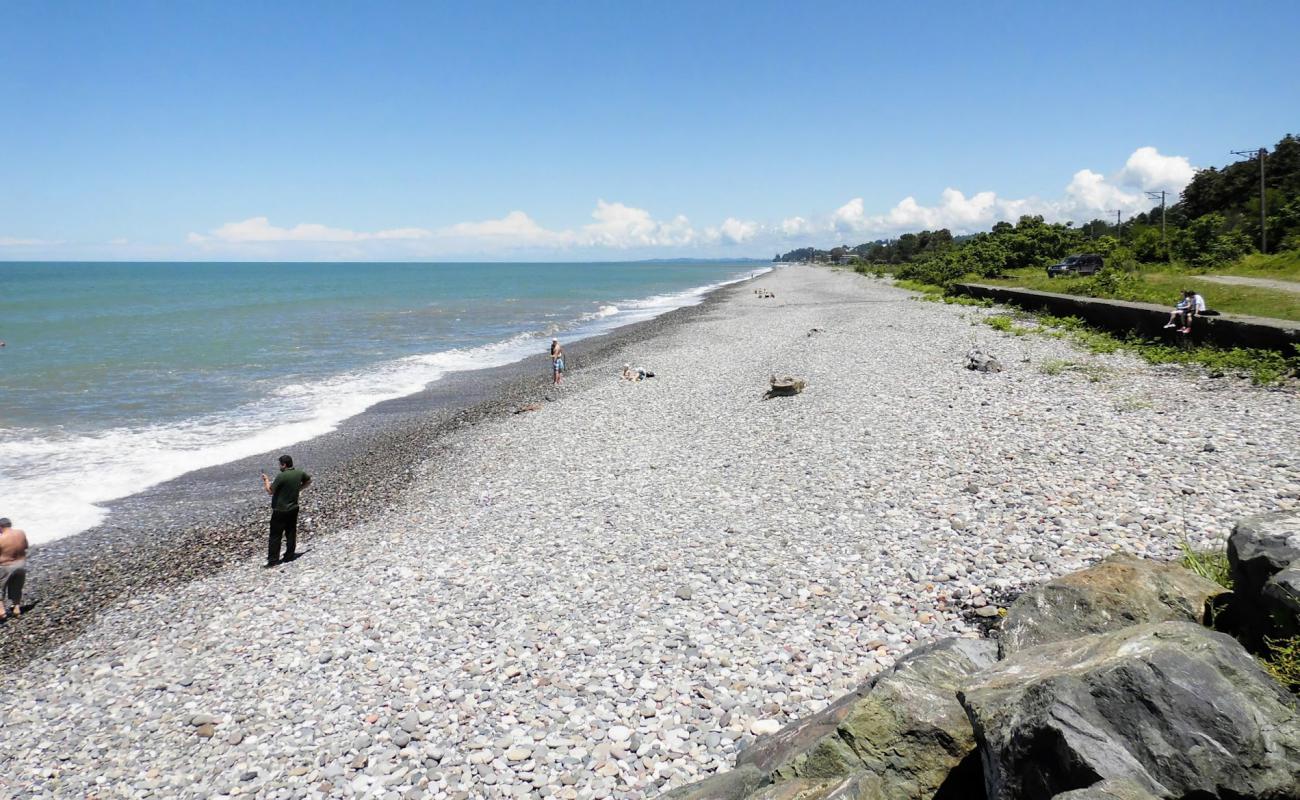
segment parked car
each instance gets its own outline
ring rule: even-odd
[[[1097,274],[1103,267],[1103,257],[1098,254],[1079,254],[1065,257],[1060,263],[1052,265],[1047,268],[1047,276],[1050,278],[1063,275],[1068,276],[1076,275],[1080,276]]]

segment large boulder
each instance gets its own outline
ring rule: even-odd
[[[662,800],[744,800],[750,796],[767,782],[766,776],[753,767],[740,766],[728,772],[717,774],[703,780],[677,788],[661,795]]]
[[[1159,797],[1300,799],[1300,719],[1292,699],[1234,639],[1190,622],[1165,622],[1127,627],[1114,632],[1071,639],[1022,650],[975,676],[958,695],[977,732],[989,800],[1037,799],[1086,788],[1104,780],[1126,780]]]
[[[1134,782],[1127,780],[1107,780],[1095,784],[1087,788],[1075,790],[1056,795],[1052,800],[1159,800],[1156,796],[1150,793]]]
[[[1268,622],[1267,635],[1282,638],[1287,638],[1300,635],[1300,559],[1287,568],[1274,575],[1265,585],[1261,599],[1264,612]]]
[[[1062,576],[1025,592],[1010,607],[1000,629],[1000,650],[1003,657],[1029,647],[1117,629],[1137,624],[1166,621],[1204,622],[1208,600],[1228,592],[1224,588],[1175,564],[1147,560],[1128,555],[1116,555],[1087,569]]]
[[[949,638],[914,650],[899,661],[891,670],[877,677],[867,690],[850,694],[819,714],[764,738],[740,754],[738,764],[751,765],[770,775],[776,784],[799,779],[820,781],[844,778],[863,771],[879,776],[881,790],[887,798],[932,798],[942,790],[954,792],[959,785],[971,790],[958,796],[976,797],[982,785],[973,731],[955,692],[972,675],[996,662],[996,645],[988,640]]]
[[[883,793],[879,777],[869,773],[857,772],[846,777],[819,781],[815,780],[796,779],[769,786],[753,796],[749,800],[893,800],[890,796]]]
[[[1300,560],[1300,512],[1279,512],[1246,518],[1238,522],[1228,542],[1228,560],[1234,585],[1233,616],[1243,637],[1251,646],[1258,647],[1263,637],[1284,635],[1284,631],[1300,625],[1294,617],[1287,618],[1286,609],[1293,608],[1286,599],[1287,587],[1281,586],[1271,592],[1272,597],[1266,598],[1265,589],[1274,578]]]

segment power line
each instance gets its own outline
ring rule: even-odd
[[[1117,230],[1116,239],[1122,243],[1122,222],[1121,220],[1122,210],[1107,210],[1106,213],[1115,213],[1117,219],[1116,226]]]
[[[1157,192],[1153,191],[1146,191],[1145,193],[1149,198],[1154,199],[1158,198],[1160,200],[1161,214],[1161,244],[1168,261],[1169,255],[1166,240],[1166,190],[1161,190]]]

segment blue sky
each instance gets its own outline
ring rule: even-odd
[[[427,258],[530,259],[763,256],[805,244],[854,243],[933,225],[973,231],[1026,211],[1073,220],[1146,207],[1143,188],[1180,189],[1196,166],[1222,165],[1233,149],[1270,145],[1287,132],[1300,132],[1300,3],[703,3],[364,3],[160,2],[69,3],[10,0],[0,6],[0,259]]]

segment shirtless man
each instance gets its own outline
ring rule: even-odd
[[[28,541],[24,531],[14,528],[9,518],[0,518],[0,621],[7,617],[9,601],[13,601],[12,612],[15,617],[21,616],[21,599],[26,576],[26,559],[28,547]]]

